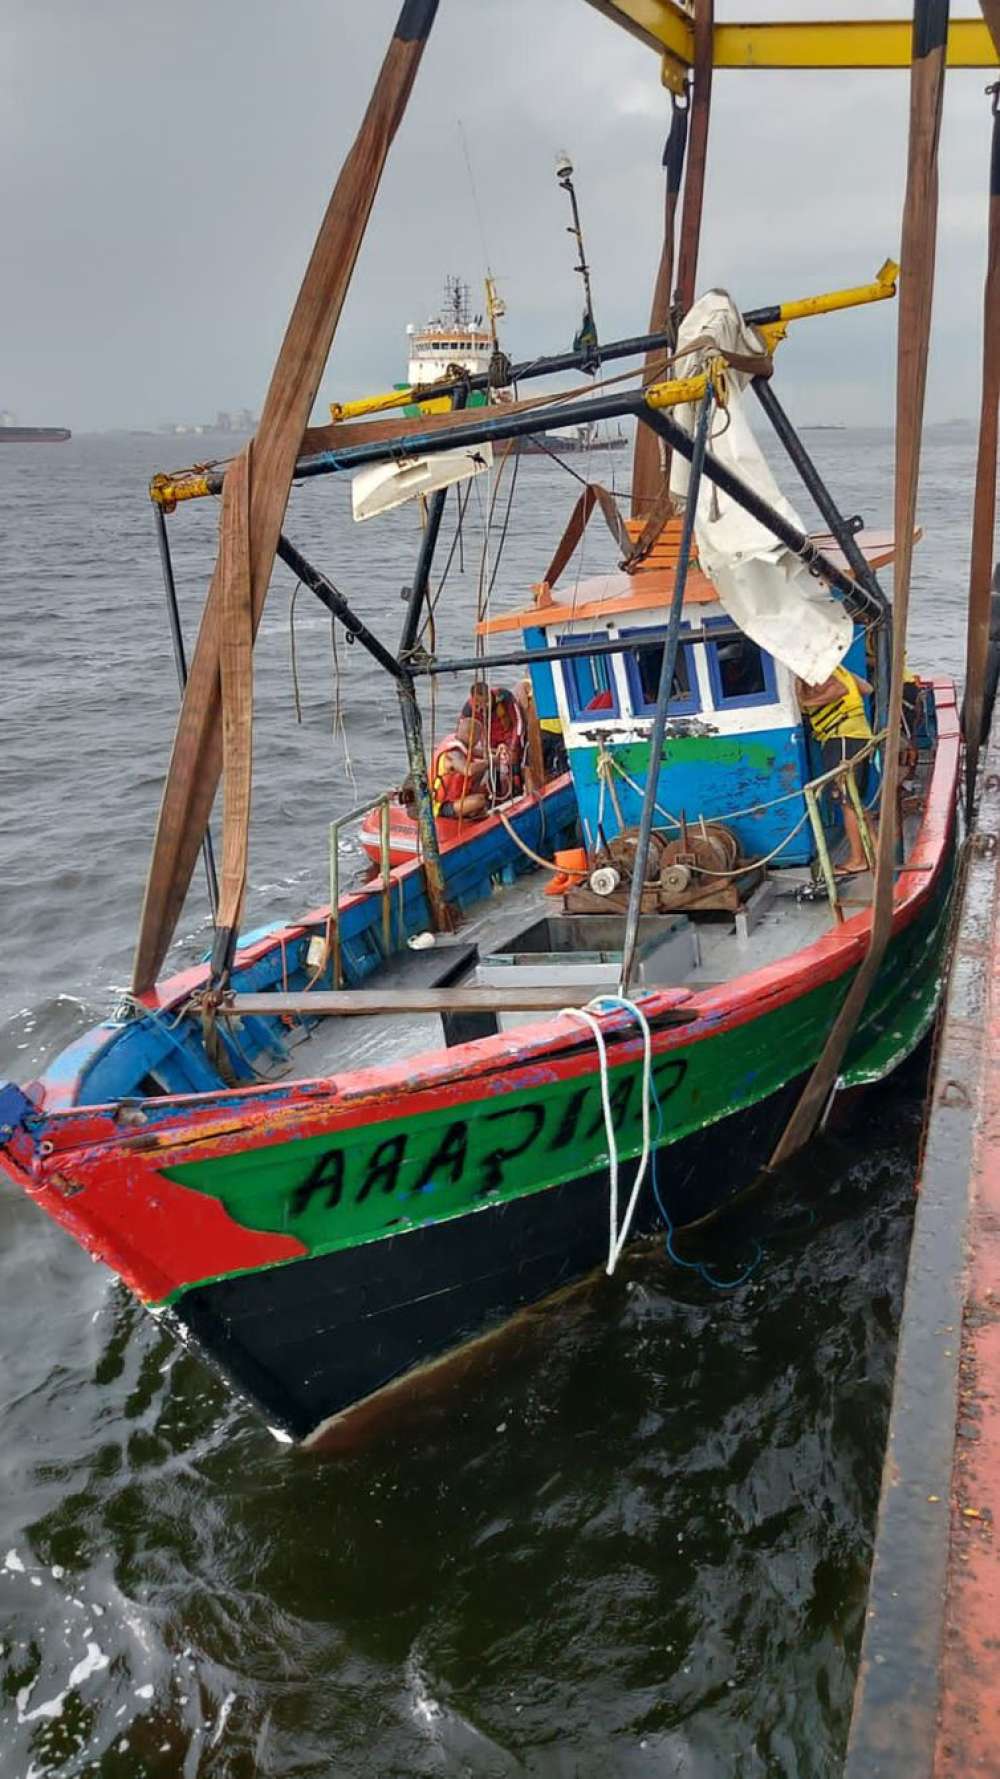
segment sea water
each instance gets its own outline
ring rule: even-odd
[[[912,1068],[791,1166],[775,1191],[679,1247],[707,1270],[679,1269],[659,1245],[510,1329],[473,1373],[385,1425],[362,1453],[325,1461],[292,1452],[15,1189],[0,1181],[0,1777],[98,1774],[117,1779],[423,1775],[832,1779],[840,1770],[859,1646],[909,1230],[920,1113],[920,1070]],[[0,705],[0,1075],[28,1081],[54,1050],[104,1014],[127,981],[145,869],[178,695],[145,480],[195,441],[136,436],[79,438],[62,447],[0,447],[3,696]],[[393,690],[357,645],[332,647],[330,620],[304,588],[294,599],[295,689],[291,660],[292,577],[277,569],[256,653],[255,799],[248,924],[291,917],[325,899],[328,821],[404,770]],[[580,486],[555,462],[521,461],[505,544],[499,544],[512,470],[495,489],[478,478],[435,610],[436,648],[469,655],[476,610],[517,609],[543,574]],[[909,659],[918,669],[960,673],[975,435],[957,426],[927,432]],[[419,541],[413,509],[355,527],[344,482],[335,477],[294,492],[285,531],[391,643]],[[891,528],[891,440],[876,430],[804,434],[845,511]],[[218,508],[208,501],[183,507],[169,522],[189,646],[211,563]],[[201,957],[211,930],[197,872],[170,962]],[[570,467],[622,489],[628,453],[599,453]],[[615,549],[593,519],[583,551],[583,574],[611,566]],[[448,726],[468,688],[448,679],[437,685],[436,729]],[[456,532],[451,495],[437,565],[442,569]],[[223,454],[226,440],[197,439],[199,457]],[[757,1261],[745,1286],[720,1289]]]

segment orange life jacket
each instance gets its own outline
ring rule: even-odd
[[[469,781],[469,749],[454,732],[444,737],[435,749],[432,762],[430,787],[434,814],[440,814],[442,805],[465,795]],[[461,754],[466,763],[465,772],[458,772],[447,763],[452,752]]]

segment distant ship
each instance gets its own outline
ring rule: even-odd
[[[67,428],[44,428],[19,426],[10,411],[1,411],[0,416],[0,442],[15,443],[47,443],[64,442],[70,439],[72,433]]]
[[[472,317],[469,286],[456,276],[447,276],[441,311],[422,327],[408,324],[409,359],[406,384],[396,387],[414,387],[439,382],[460,369],[475,375],[486,375],[497,347],[495,321],[504,311],[492,287],[492,279],[486,284],[492,327],[485,326],[482,314]],[[628,441],[623,431],[609,432],[596,422],[567,431],[543,431],[508,442],[510,450],[519,455],[571,454],[624,448]],[[485,397],[476,390],[468,403],[470,407],[482,405]],[[416,405],[403,411],[417,416],[422,410]],[[510,392],[497,392],[498,399],[510,399]]]

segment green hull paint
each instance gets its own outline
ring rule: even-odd
[[[163,1170],[170,1179],[218,1198],[234,1220],[248,1228],[295,1235],[313,1256],[372,1242],[545,1189],[601,1168],[608,1159],[597,1072],[565,1082],[550,1077],[536,1064],[530,1086],[438,1111],[421,1113]],[[653,1067],[663,1111],[664,1186],[669,1194],[669,1145],[777,1092],[815,1063],[851,978],[818,987],[752,1021],[659,1056]],[[911,1052],[929,1026],[938,996],[950,902],[944,891],[891,946],[841,1075],[842,1083],[852,1086],[879,1079]],[[620,1157],[634,1157],[641,1149],[641,1061],[611,1071],[612,1103]]]
[[[714,734],[666,737],[661,753],[661,762],[664,767],[694,764],[708,764],[714,769],[730,768],[742,774],[751,769],[769,774],[775,769],[775,748],[746,734],[734,735],[731,739]],[[613,757],[638,784],[643,785],[647,776],[650,749],[647,741],[614,745]]]

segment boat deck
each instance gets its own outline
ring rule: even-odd
[[[665,969],[648,977],[649,985],[703,989],[725,983],[789,956],[822,937],[834,920],[822,883],[815,885],[808,867],[774,870],[748,900],[745,919],[738,921],[728,914],[703,915],[694,922],[696,960],[675,973],[668,955]],[[291,1057],[278,1072],[285,1079],[311,1079],[386,1061],[386,1019],[392,1019],[392,1057],[398,1061],[441,1048],[443,1027],[437,1014],[399,1012],[324,1019],[290,1034]],[[408,951],[386,961],[365,985],[390,995],[394,989],[428,985],[435,965],[460,949],[477,946],[480,961],[509,947],[512,937],[536,921],[562,911],[560,901],[544,896],[544,881],[537,873],[506,886],[468,913],[454,937],[437,940],[432,952]],[[566,980],[566,1004],[582,1004],[602,991],[614,993],[614,984],[604,980],[585,981],[583,964],[578,961]],[[865,872],[839,885],[845,919],[870,905],[874,878]],[[463,987],[484,983],[483,965],[470,957],[469,966],[457,976]],[[552,1015],[517,1012],[500,1015],[503,1029]],[[916,813],[904,820],[904,849],[908,849],[921,821]],[[930,762],[920,764],[921,784],[929,778]]]

